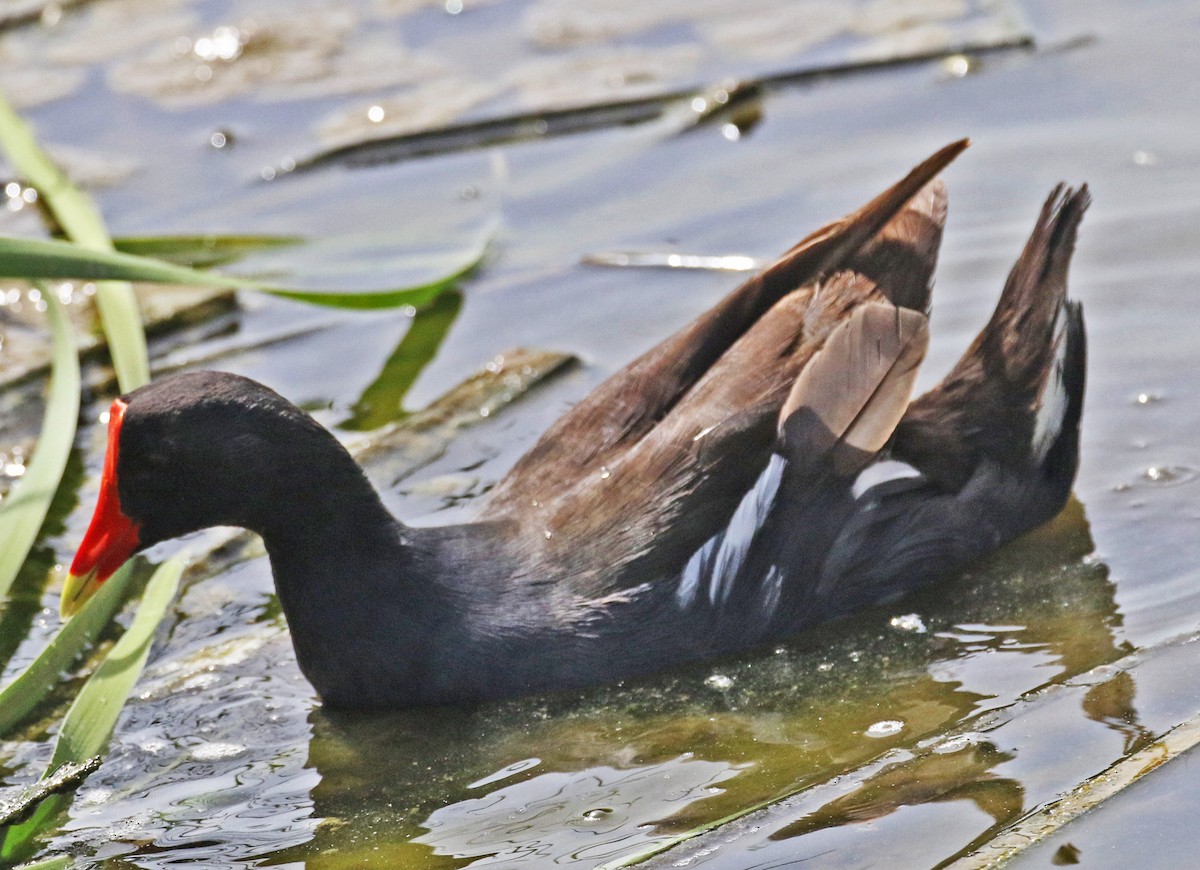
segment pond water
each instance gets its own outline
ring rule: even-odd
[[[963,576],[769,650],[599,690],[456,710],[418,710],[366,716],[326,712],[298,671],[264,558],[250,559],[186,586],[102,763],[41,849],[111,866],[503,867],[602,866],[735,815],[739,818],[651,859],[649,867],[932,867],[986,846],[995,836],[1200,712],[1200,689],[1187,677],[1200,663],[1200,446],[1193,308],[1200,276],[1200,67],[1190,39],[1199,13],[1179,0],[1134,4],[916,3],[442,2],[391,0],[292,9],[248,2],[100,0],[41,10],[42,22],[0,35],[0,85],[21,103],[52,152],[91,186],[115,235],[218,232],[301,234],[309,243],[249,259],[237,267],[324,289],[387,286],[436,273],[491,236],[486,262],[436,313],[334,311],[252,294],[184,341],[161,342],[156,370],[203,364],[262,379],[347,436],[428,404],[491,359],[519,346],[573,352],[583,364],[460,434],[413,473],[377,478],[396,513],[417,523],[457,522],[550,422],[608,374],[718,299],[741,278],[716,270],[602,268],[582,260],[609,250],[772,257],[827,220],[859,205],[941,144],[969,134],[975,145],[947,171],[950,212],[934,295],[931,348],[918,388],[936,383],[983,323],[1048,190],[1060,180],[1090,182],[1095,202],[1084,223],[1070,286],[1085,305],[1091,352],[1078,496],[1060,518]],[[689,129],[676,102],[634,118],[629,103],[735,75],[771,78],[755,113]],[[90,516],[104,432],[95,422],[112,396],[102,388],[86,406],[76,473],[78,503],[38,553],[39,565],[68,561]],[[26,664],[57,626],[57,586],[28,571],[6,617],[34,627],[5,664],[5,680]],[[1063,831],[1083,860],[1110,853],[1114,830],[1156,839],[1167,824],[1129,791],[1104,809],[1111,824]],[[60,708],[0,746],[0,771],[12,785],[41,775]],[[1031,33],[1037,44],[817,79],[784,75],[816,66],[1019,41]],[[476,124],[468,149],[446,134],[420,159],[396,159],[414,146],[331,152],[368,135],[434,132],[449,124]],[[37,397],[11,388],[0,452],[25,443],[40,412]],[[623,107],[567,136],[539,135],[539,112],[578,112],[601,101]],[[419,375],[403,365],[410,333],[437,349]],[[39,232],[36,214],[10,204],[0,232]],[[1139,794],[1189,796],[1177,775],[1138,783]],[[1164,845],[1163,865],[1187,861]],[[1025,856],[1042,867],[1060,852]]]

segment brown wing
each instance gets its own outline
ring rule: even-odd
[[[745,431],[754,444],[770,444],[772,420],[812,348],[803,348],[806,337],[796,312],[810,303],[814,286],[793,300],[797,290],[844,267],[860,276],[859,291],[848,295],[857,303],[872,293],[924,311],[945,212],[945,191],[933,177],[969,145],[966,139],[943,148],[916,167],[904,179],[860,209],[808,236],[762,273],[741,285],[718,305],[614,375],[552,426],[491,493],[484,516],[493,517],[566,499],[610,469],[693,392],[689,406],[707,411],[703,415],[684,414],[674,433],[654,440],[694,437],[693,416],[733,432]],[[816,304],[836,311],[839,299],[829,297],[855,281],[829,282]],[[709,376],[717,366],[724,374],[736,370],[741,373],[722,385]],[[655,477],[640,477],[638,486],[656,487]],[[747,457],[751,466],[766,460],[762,456]],[[768,318],[783,301],[784,313]],[[705,378],[710,382],[702,391],[696,389]],[[755,332],[764,319],[772,321]]]
[[[571,588],[582,596],[597,595],[679,569],[707,539],[730,523],[741,503],[755,492],[773,453],[780,452],[800,469],[788,487],[812,488],[802,501],[819,500],[824,473],[850,474],[884,444],[907,403],[916,366],[925,348],[925,315],[887,303],[873,282],[856,272],[842,271],[783,298],[741,337],[650,432],[578,482],[521,511],[520,520],[527,525],[522,556],[532,575],[568,567]],[[819,436],[804,437],[791,421],[808,413],[827,421]],[[729,540],[756,530],[743,522]],[[800,503],[800,494],[788,491],[782,497]]]

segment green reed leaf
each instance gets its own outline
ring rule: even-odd
[[[146,590],[133,621],[80,691],[63,720],[46,776],[50,776],[65,763],[79,764],[105,751],[121,709],[144,667],[155,631],[176,595],[184,565],[184,557],[178,556],[159,566],[147,583]],[[9,861],[26,857],[36,836],[54,824],[58,813],[69,804],[70,796],[55,794],[43,802],[26,821],[7,829],[0,850],[0,859]]]
[[[129,562],[110,577],[76,615],[64,624],[56,635],[31,663],[0,692],[0,736],[5,736],[28,715],[58,686],[62,673],[91,648],[96,639],[126,602],[138,595],[145,585],[150,573],[141,559]]]
[[[478,245],[457,268],[428,282],[403,287],[361,291],[314,291],[280,287],[250,278],[230,276],[193,269],[152,258],[117,252],[87,249],[65,242],[43,239],[26,239],[0,236],[0,278],[22,278],[136,281],[206,287],[218,289],[253,289],[283,297],[326,306],[355,309],[376,309],[410,305],[420,308],[427,305],[478,267],[486,252],[487,240]]]
[[[79,762],[105,750],[120,710],[143,669],[155,631],[175,597],[185,563],[184,556],[177,556],[159,565],[151,577],[132,623],[84,686],[65,716],[50,764],[50,770],[68,761]]]
[[[199,235],[132,237],[117,237],[112,240],[117,251],[147,257],[152,257],[192,268],[208,268],[237,261],[253,253],[300,244],[305,240],[301,236],[279,235],[246,235],[205,234]]]
[[[78,245],[99,251],[111,251],[113,245],[99,211],[90,197],[80,190],[40,147],[30,127],[0,93],[0,145],[19,174],[38,191],[43,202],[64,233]],[[131,286],[127,282],[97,283],[96,302],[121,390],[129,391],[149,381],[148,353],[138,305]]]
[[[80,406],[80,370],[72,328],[64,306],[53,293],[43,286],[41,290],[47,305],[47,316],[53,337],[53,354],[48,396],[39,439],[24,474],[0,504],[0,598],[6,595],[36,539],[63,474],[73,443]]]

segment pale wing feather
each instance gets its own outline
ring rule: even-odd
[[[922,313],[880,302],[861,304],[829,337],[798,377],[780,412],[779,438],[785,455],[797,470],[830,471],[842,476],[857,474],[884,447],[907,408],[918,369],[928,346],[928,320]]]

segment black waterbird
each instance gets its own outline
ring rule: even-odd
[[[1058,514],[1074,480],[1084,388],[1085,338],[1081,307],[1066,298],[1068,264],[1089,194],[1059,187],[1051,194],[985,328],[943,382],[912,402],[909,395],[926,347],[929,291],[947,205],[938,173],[967,146],[965,141],[943,148],[866,206],[814,233],[687,326],[618,372],[558,421],[491,492],[473,523],[439,528],[410,528],[391,516],[345,448],[309,416],[263,385],[229,374],[196,371],[163,379],[114,401],[99,504],[64,589],[63,613],[72,613],[127,557],[158,542],[217,524],[244,527],[263,537],[301,668],[326,703],[349,708],[467,702],[614,680],[773,641],[953,572]]]

